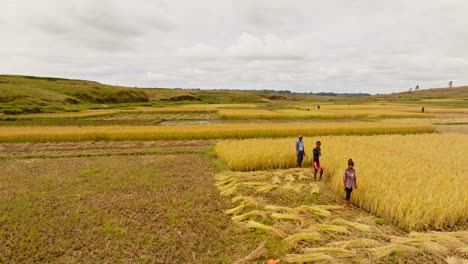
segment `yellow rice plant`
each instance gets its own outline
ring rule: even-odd
[[[468,259],[464,259],[454,256],[449,256],[451,257],[447,257],[445,260],[447,264],[468,264]]]
[[[311,187],[311,192],[309,193],[314,194],[319,194],[320,192],[320,187],[318,185],[314,184],[311,185],[312,189]]]
[[[342,177],[343,172],[347,167],[347,160],[352,157],[356,164],[358,188],[351,195],[352,202],[378,216],[391,221],[405,230],[443,229],[466,224],[468,219],[468,169],[466,162],[468,158],[468,135],[456,134],[425,134],[423,135],[389,135],[367,136],[324,136],[309,138],[305,137],[305,148],[310,157],[316,140],[322,140],[322,163],[325,168],[326,177],[331,177],[333,187],[339,195],[344,195]],[[226,161],[232,170],[251,170],[295,167],[296,160],[294,143],[296,138],[287,139],[267,139],[231,140],[218,142],[216,149],[219,157]],[[309,164],[311,160],[305,160],[305,164]]]
[[[268,110],[256,109],[224,109],[218,111],[218,116],[219,114],[222,118],[229,119],[278,119],[282,117],[283,116],[279,113],[272,111]]]
[[[249,220],[246,226],[250,229],[255,229],[259,230],[272,234],[272,235],[280,238],[284,238],[286,237],[286,233],[283,231],[277,228],[270,226],[251,220]]]
[[[267,213],[263,211],[257,210],[253,210],[246,213],[239,215],[233,216],[231,219],[235,222],[239,222],[247,220],[251,218],[261,217],[263,218],[267,216]]]
[[[323,123],[317,124],[309,123],[305,124],[297,123],[242,124],[222,124],[200,125],[166,126],[66,126],[32,127],[0,127],[0,142],[71,142],[105,140],[115,141],[130,140],[180,140],[205,139],[250,138],[281,137],[302,135],[345,135],[350,134],[361,135],[405,133],[428,133],[435,132],[435,128],[431,124],[422,123],[418,124],[404,123],[385,123],[351,122],[348,123]],[[223,156],[223,151],[219,150],[219,154]]]
[[[300,225],[303,225],[304,221],[305,220],[301,217],[297,215],[289,213],[273,213],[269,216],[271,216],[271,218],[278,220],[289,220],[296,221],[300,223]]]
[[[369,251],[374,259],[381,259],[385,257],[387,257],[396,252],[405,253],[416,253],[420,251],[415,247],[406,245],[392,243],[387,245],[373,248],[369,249]]]
[[[330,256],[322,253],[314,253],[312,254],[288,254],[284,257],[283,261],[287,263],[303,263],[307,262],[324,261],[330,261],[334,258]]]
[[[341,241],[337,241],[329,243],[328,246],[334,247],[349,248],[364,248],[381,246],[381,244],[379,241],[372,239],[363,238],[360,238],[356,239]]]
[[[456,251],[461,253],[466,254],[468,253],[468,245],[466,246],[464,246],[457,249]]]
[[[371,227],[368,225],[350,221],[340,218],[336,218],[329,223],[339,225],[344,225],[355,229],[364,232],[369,232],[371,231]]]
[[[264,209],[268,211],[290,212],[293,211],[293,208],[288,207],[284,206],[272,205],[265,205]]]
[[[317,247],[315,248],[305,248],[304,247],[303,252],[309,254],[320,253],[324,253],[332,256],[336,258],[339,257],[351,257],[357,254],[356,253],[356,252],[352,250],[346,249],[339,247]]]
[[[295,208],[294,207],[294,211],[300,212],[304,212],[311,213],[314,215],[322,217],[326,217],[324,218],[331,216],[331,212],[318,206],[306,205],[302,205]]]
[[[321,232],[337,233],[346,234],[350,233],[346,227],[330,224],[315,224],[309,227],[310,230],[315,230]]]

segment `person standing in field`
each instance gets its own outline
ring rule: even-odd
[[[296,149],[297,163],[297,167],[302,167],[302,164],[303,158],[305,154],[305,149],[303,140],[303,136],[301,134],[298,138],[298,139],[295,144]]]
[[[349,209],[350,205],[350,199],[353,189],[357,189],[356,176],[356,172],[354,168],[354,162],[351,158],[348,161],[348,167],[345,171],[343,175],[343,180],[344,188],[346,195],[346,205]]]
[[[316,182],[317,174],[318,170],[320,170],[320,176],[319,180],[323,179],[322,178],[323,173],[324,169],[321,165],[320,163],[321,149],[321,143],[322,142],[318,141],[316,143],[316,148],[313,149],[313,159],[314,175],[314,179]]]

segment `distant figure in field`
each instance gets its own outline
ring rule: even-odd
[[[452,88],[453,84],[453,81],[450,81],[449,84],[449,88]]]
[[[426,108],[422,107],[421,112],[424,113],[425,109]]]
[[[343,178],[344,189],[346,194],[346,205],[349,209],[350,205],[350,199],[353,189],[357,189],[356,176],[356,172],[354,168],[354,162],[351,158],[348,161],[348,168],[344,171]]]
[[[295,144],[296,150],[297,162],[297,166],[298,168],[302,167],[302,163],[304,155],[305,155],[305,149],[303,140],[303,136],[301,134],[298,138],[298,139]]]
[[[320,110],[320,105],[317,105],[317,109]]]
[[[310,107],[307,107],[307,111],[310,111]]]
[[[320,176],[319,180],[323,179],[322,178],[323,173],[324,169],[320,164],[321,148],[321,143],[322,142],[318,141],[316,143],[316,148],[313,149],[313,159],[314,175],[314,179],[316,182],[317,174],[318,170],[320,170]]]

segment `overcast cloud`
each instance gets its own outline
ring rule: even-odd
[[[95,80],[105,83],[131,86],[233,89],[285,89],[300,92],[318,92],[322,91],[384,93],[406,90],[419,84],[422,88],[446,86],[451,79],[455,85],[468,85],[468,0],[362,0],[358,1],[336,0],[323,1],[317,0],[148,0],[127,1],[121,0],[41,0],[1,0],[0,29],[2,37],[0,43],[0,73],[62,77]]]

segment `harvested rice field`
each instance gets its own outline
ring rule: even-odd
[[[389,223],[386,219],[376,217],[357,207],[349,209],[343,206],[342,196],[334,194],[332,180],[327,177],[322,181],[317,182],[312,180],[312,171],[308,169],[289,169],[283,170],[244,172],[225,171],[216,175],[216,183],[221,195],[231,198],[232,208],[224,212],[231,217],[233,225],[262,237],[267,241],[266,245],[270,257],[280,259],[287,263],[319,262],[324,263],[444,263],[451,260],[462,261],[467,257],[465,250],[468,239],[468,231],[464,229],[450,232],[437,231],[413,232],[408,233]]]
[[[203,154],[212,144],[206,141],[189,142],[144,142],[53,144],[1,144],[0,199],[0,263],[219,263],[231,263],[246,255],[260,243],[259,239],[230,225],[230,217],[222,213],[229,208],[229,200],[219,196],[215,186],[214,173],[209,156]],[[142,150],[147,150],[144,154],[138,155]]]
[[[428,105],[424,114],[419,105],[391,104],[338,104],[322,101],[320,110],[315,109],[316,103],[288,101],[245,104],[179,104],[169,102],[161,106],[138,106],[63,113],[0,115],[0,263],[266,263],[270,259],[278,259],[283,263],[466,263],[468,259],[468,217],[467,126],[468,114],[465,108]],[[350,208],[345,208],[341,176],[348,158],[355,159],[359,188],[353,191]],[[322,163],[325,173],[322,181],[314,181],[310,163],[315,140],[322,140]],[[294,143],[299,134],[304,135],[306,152],[304,168],[296,168]]]

